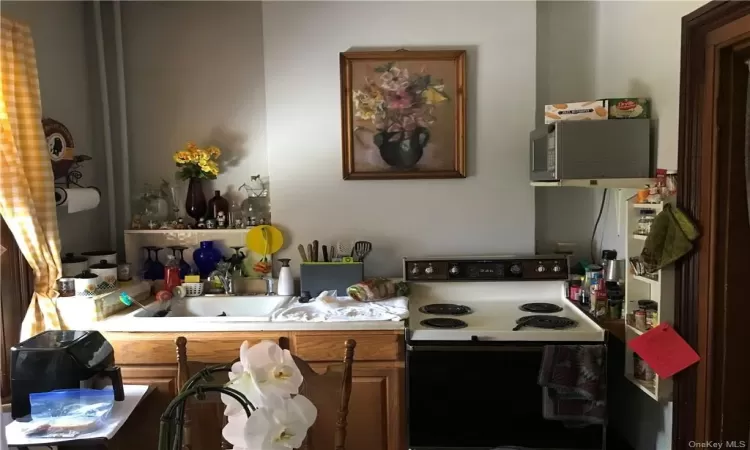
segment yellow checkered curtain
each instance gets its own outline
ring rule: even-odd
[[[23,323],[21,336],[22,340],[48,329],[60,329],[60,321],[54,300],[58,294],[55,290],[56,281],[61,272],[60,242],[57,224],[53,176],[45,138],[41,122],[42,118],[39,84],[33,41],[29,27],[1,17],[0,57],[0,213],[15,237],[18,245],[35,274],[35,291]]]

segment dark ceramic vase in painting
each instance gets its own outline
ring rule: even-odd
[[[423,127],[418,127],[410,134],[401,131],[393,132],[382,131],[376,134],[373,138],[374,143],[378,146],[382,159],[389,165],[395,168],[402,169],[412,169],[419,161],[423,155],[424,149],[428,142],[430,137],[429,130]]]

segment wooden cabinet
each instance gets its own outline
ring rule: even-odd
[[[363,450],[403,449],[405,445],[403,386],[403,368],[358,368],[353,371],[353,385],[348,424],[347,448]]]
[[[186,336],[188,360],[210,363],[221,363],[230,361],[237,357],[240,344],[246,339],[252,344],[264,339],[287,342],[292,353],[309,362],[315,370],[325,370],[326,366],[343,358],[345,340],[351,338],[357,341],[353,370],[353,385],[349,408],[346,448],[358,450],[403,450],[406,446],[405,434],[403,334],[399,331],[336,331],[306,332],[214,332],[192,333],[104,333],[115,349],[116,362],[123,368],[123,378],[126,384],[151,384],[157,389],[138,408],[133,416],[118,435],[111,448],[124,449],[157,450],[159,417],[178,390],[174,340],[179,336]],[[221,429],[223,425],[223,405],[216,399],[191,405],[190,419],[192,423],[191,443],[194,450],[221,450]]]
[[[133,365],[131,366],[122,366],[123,383],[128,384],[150,385],[154,387],[154,391],[149,394],[137,407],[133,414],[109,444],[107,448],[120,450],[143,449],[157,449],[160,416],[177,393],[176,378],[176,365]]]

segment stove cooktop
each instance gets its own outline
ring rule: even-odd
[[[559,312],[563,310],[563,308],[553,303],[527,303],[523,304],[519,307],[522,311],[536,313],[555,313]]]

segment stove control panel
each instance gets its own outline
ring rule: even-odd
[[[568,278],[568,267],[567,260],[563,257],[551,256],[524,256],[526,257],[468,258],[404,258],[404,276],[407,281],[482,281],[563,280]]]

